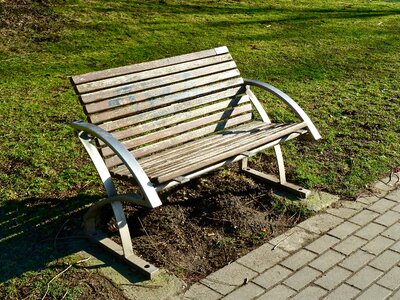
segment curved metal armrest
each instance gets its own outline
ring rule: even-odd
[[[123,144],[109,133],[101,128],[93,124],[81,121],[75,121],[70,124],[75,130],[79,131],[84,132],[103,141],[107,146],[111,148],[114,152],[121,160],[125,165],[139,184],[141,189],[145,196],[146,195],[149,202],[149,206],[156,207],[162,204],[152,184],[149,179],[140,165],[134,157],[123,145]]]
[[[286,94],[273,86],[263,82],[256,80],[244,79],[244,84],[247,85],[259,87],[273,94],[285,102],[296,114],[300,118],[306,123],[309,130],[314,139],[317,140],[321,138],[321,136],[317,129],[311,120],[308,116],[298,104],[291,98]]]

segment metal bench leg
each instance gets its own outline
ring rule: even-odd
[[[136,202],[140,196],[136,195],[127,195],[125,196],[118,196],[102,199],[90,207],[84,217],[84,222],[85,230],[90,240],[100,245],[104,248],[120,258],[122,260],[139,271],[149,279],[153,278],[159,271],[159,269],[134,254],[129,229],[122,206],[122,201],[129,202]],[[118,228],[121,239],[122,247],[113,241],[103,232],[96,228],[97,218],[101,207],[108,204],[111,204]]]
[[[268,183],[280,188],[284,189],[294,194],[303,198],[307,198],[311,193],[311,191],[294,184],[286,181],[286,177],[283,157],[280,145],[276,145],[274,148],[278,165],[279,175],[279,179],[277,176],[270,174],[266,174],[253,169],[248,166],[248,158],[243,159],[241,165],[241,170],[250,176]]]

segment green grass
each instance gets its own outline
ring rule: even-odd
[[[309,188],[320,189],[347,197],[355,197],[358,191],[400,164],[400,86],[400,5],[399,1],[323,1],[319,0],[285,1],[172,1],[94,0],[34,1],[32,6],[10,6],[14,1],[0,0],[0,204],[0,215],[2,219],[13,209],[10,201],[18,201],[27,205],[26,199],[66,199],[83,194],[102,194],[101,185],[88,158],[68,125],[72,120],[85,118],[67,76],[206,49],[222,45],[228,46],[244,77],[266,81],[282,89],[294,98],[310,116],[323,136],[323,140],[316,143],[289,143],[284,148],[290,179]],[[263,95],[261,99],[275,120],[290,120],[294,117],[286,111],[284,106]]]

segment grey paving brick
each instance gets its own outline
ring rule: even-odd
[[[370,210],[372,210],[379,213],[382,213],[388,210],[393,207],[398,203],[393,201],[386,199],[383,198],[379,200],[372,205],[367,208]]]
[[[312,217],[303,222],[299,224],[298,223],[298,227],[303,228],[311,232],[318,234],[324,233],[343,222],[343,219],[340,218],[330,214],[323,213]]]
[[[311,241],[317,238],[318,234],[307,231],[305,229],[298,227],[294,227],[289,230],[285,233],[269,241],[269,243],[273,245],[278,245],[276,247],[288,252],[293,252],[298,250]]]
[[[382,236],[377,236],[372,240],[362,247],[362,250],[372,254],[377,255],[383,251],[387,248],[390,247],[393,242],[392,240]]]
[[[324,272],[330,268],[335,265],[343,259],[345,258],[345,256],[333,250],[329,250],[323,254],[316,259],[312,261],[309,265],[318,270]]]
[[[258,298],[258,300],[265,300],[278,299],[282,299],[282,300],[290,298],[292,295],[296,293],[295,291],[283,285],[278,285]]]
[[[282,280],[288,277],[288,276],[293,273],[289,270],[279,265],[276,265],[258,276],[252,280],[255,283],[261,286],[266,289],[268,289],[280,282]]]
[[[328,292],[319,287],[315,286],[309,286],[294,297],[291,299],[296,300],[315,300],[319,299],[327,293]]]
[[[366,266],[363,268],[347,280],[346,282],[350,285],[360,289],[364,289],[370,285],[373,282],[380,276],[384,273],[380,271],[373,268],[369,266]]]
[[[394,251],[388,250],[386,250],[369,263],[369,265],[380,270],[385,271],[389,270],[391,268],[395,265],[400,261],[400,253]]]
[[[225,297],[222,299],[227,300],[238,300],[236,299],[248,300],[253,299],[258,296],[264,293],[266,291],[265,290],[258,286],[250,282],[250,283],[246,284],[229,294]]]
[[[400,241],[397,242],[389,248],[392,250],[398,252],[400,252]]]
[[[319,254],[330,248],[340,241],[340,240],[336,238],[325,234],[310,244],[305,247],[307,249],[314,252]]]
[[[392,300],[400,300],[400,290],[396,290],[398,291],[396,292],[392,295],[391,296],[389,299]]]
[[[346,279],[353,273],[349,271],[338,266],[336,266],[333,268],[325,274],[324,274],[314,282],[316,284],[328,290],[332,290],[337,286],[346,280]]]
[[[399,202],[400,202],[400,190],[398,187],[397,189],[391,192],[387,195],[386,194],[385,198]]]
[[[354,201],[341,201],[342,206],[347,208],[354,209],[360,211],[361,211],[367,207],[369,205],[360,202]]]
[[[397,205],[391,209],[393,211],[400,212],[400,204]]]
[[[359,250],[352,254],[339,264],[341,266],[345,268],[354,272],[355,272],[365,265],[375,257],[373,254],[368,253],[364,251]]]
[[[381,277],[377,283],[391,290],[396,290],[399,286],[400,288],[400,267],[396,266],[397,267],[392,268],[389,272],[385,273],[382,278]]]
[[[356,235],[367,240],[371,240],[372,239],[380,233],[386,229],[386,227],[382,225],[374,223],[369,223],[354,234]]]
[[[343,223],[334,228],[328,232],[331,235],[338,238],[342,239],[348,236],[358,229],[360,228],[360,226],[347,221]]]
[[[395,240],[400,240],[400,223],[397,222],[391,226],[381,234],[381,235],[389,238]]]
[[[346,219],[351,217],[356,214],[359,210],[345,207],[339,207],[337,208],[331,208],[327,209],[327,213],[331,214],[338,217]]]
[[[185,299],[214,300],[221,299],[223,296],[200,283],[197,283],[192,286],[191,286],[189,290],[184,294],[183,299]]]
[[[200,282],[210,288],[224,295],[226,295],[237,287],[242,285],[246,278],[250,280],[257,275],[257,273],[235,262],[233,262],[227,266],[211,274]]]
[[[360,248],[365,244],[368,242],[356,236],[350,236],[338,244],[334,247],[335,250],[347,255],[348,255],[353,252]]]
[[[341,285],[326,296],[325,299],[330,300],[349,300],[355,297],[359,292],[359,290],[353,287],[346,284],[343,284]]]
[[[355,215],[351,218],[348,220],[358,225],[362,226],[370,222],[374,219],[379,216],[379,214],[375,212],[368,210],[364,210]]]
[[[387,299],[388,297],[391,293],[391,291],[385,288],[378,285],[374,284],[365,291],[360,295],[356,298],[359,300],[375,300],[379,299],[380,300]]]
[[[393,211],[389,210],[391,211],[388,211],[373,221],[375,222],[382,225],[386,226],[390,226],[400,220],[400,213]]]
[[[290,256],[280,263],[282,265],[292,270],[296,270],[302,267],[316,257],[316,254],[304,249],[303,249]]]
[[[305,287],[308,284],[317,278],[317,277],[322,273],[311,268],[306,266],[302,269],[298,271],[284,281],[284,284],[298,291]]]
[[[273,249],[273,245],[267,243],[252,251],[246,255],[238,259],[237,262],[246,266],[249,268],[254,270],[260,273],[271,267],[289,255],[288,253],[278,248]]]
[[[372,195],[370,196],[362,196],[358,198],[357,197],[357,201],[363,203],[367,205],[370,205],[378,201],[380,198],[376,196]]]

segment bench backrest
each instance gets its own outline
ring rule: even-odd
[[[148,62],[70,77],[72,82],[83,106],[89,122],[96,124],[111,133],[123,143],[138,158],[146,156],[153,153],[212,133],[223,129],[241,124],[248,121],[252,118],[251,112],[252,108],[248,98],[244,93],[243,80],[226,47],[220,47],[214,49]],[[106,164],[110,167],[116,166],[121,163],[108,147],[100,144],[102,156],[106,158]]]

